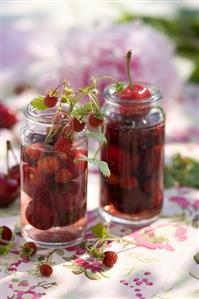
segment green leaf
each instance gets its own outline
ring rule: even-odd
[[[0,256],[4,256],[5,255],[9,252],[10,248],[10,246],[6,245],[2,246],[0,246]]]
[[[39,110],[44,110],[48,108],[44,103],[44,97],[42,96],[38,96],[31,101],[31,105],[35,108]]]
[[[116,91],[120,92],[124,90],[125,84],[122,82],[117,82],[115,85]]]
[[[98,166],[98,167],[101,172],[105,177],[109,177],[111,173],[109,168],[107,162],[92,158],[90,158],[86,156],[82,155],[79,159],[80,160],[87,161],[92,164]]]
[[[91,228],[92,233],[98,238],[104,238],[108,236],[108,233],[107,228],[100,223],[97,224]]]
[[[105,136],[103,135],[105,134],[95,132],[93,131],[86,131],[85,134],[88,138],[92,138],[97,140],[101,143],[106,143],[107,141]]]
[[[192,225],[194,228],[198,228],[199,226],[199,214],[196,214],[192,220]]]
[[[83,105],[79,108],[77,108],[74,110],[73,110],[71,114],[73,115],[71,116],[77,117],[75,118],[81,119],[87,116],[91,109],[91,105],[89,101],[88,103],[87,103]]]
[[[58,255],[63,256],[64,254],[64,250],[62,249],[57,249],[56,252]]]
[[[195,257],[193,257],[196,263],[199,264],[199,252],[198,252],[193,256]]]

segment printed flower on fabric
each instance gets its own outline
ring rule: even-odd
[[[104,272],[102,263],[91,257],[87,258],[81,258],[79,257],[77,258],[68,264],[63,266],[69,268],[70,268],[74,274],[80,274],[84,273],[89,279],[93,280],[97,280],[103,278],[101,277],[106,277],[103,272]]]
[[[189,201],[184,197],[180,196],[172,196],[171,198],[170,196],[170,201],[171,201],[175,203],[180,207],[183,209],[185,209],[189,207],[190,205]]]
[[[145,247],[145,248],[154,250],[155,249],[162,249],[170,251],[174,251],[175,249],[173,243],[177,242],[184,241],[187,239],[187,229],[184,227],[180,225],[176,224],[160,224],[155,227],[151,227],[135,231],[135,232],[130,235],[130,237],[134,239],[136,241],[136,245],[141,247]]]
[[[199,208],[199,199],[196,200],[192,203],[192,207],[196,210],[198,210]]]

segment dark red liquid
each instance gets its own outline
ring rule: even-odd
[[[87,154],[85,149],[74,147],[68,153],[58,152],[54,151],[51,145],[44,145],[45,136],[40,135],[34,136],[33,143],[26,146],[22,146],[21,155],[21,184],[22,188],[21,201],[21,213],[22,229],[25,236],[39,242],[50,243],[60,243],[69,242],[74,240],[81,236],[86,224],[86,201],[87,171],[87,163],[82,161],[75,163],[75,160],[80,153]],[[42,154],[31,153],[30,148],[37,142],[44,146],[40,153]],[[41,165],[41,160],[46,162]],[[48,163],[51,159],[51,164]]]
[[[112,120],[107,124],[107,130],[106,135],[108,143],[103,147],[101,155],[102,160],[107,161],[112,175],[108,178],[101,177],[101,207],[108,213],[114,216],[134,221],[152,218],[160,212],[162,206],[163,196],[163,173],[164,151],[164,124],[163,122],[156,125],[152,125],[148,128],[132,128],[132,122],[129,118],[129,123],[123,120],[121,115],[120,120],[116,121]],[[139,123],[139,116],[137,116],[137,123]]]

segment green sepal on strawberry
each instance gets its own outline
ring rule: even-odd
[[[24,257],[30,257],[34,255],[36,254],[34,253],[36,253],[38,249],[37,245],[33,242],[26,242],[21,248],[21,255]]]

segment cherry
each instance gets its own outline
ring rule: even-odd
[[[1,238],[0,244],[5,244],[6,242],[5,243],[2,241],[10,241],[12,237],[12,232],[10,228],[6,226],[0,226],[0,240]]]
[[[103,123],[103,119],[100,115],[100,117],[96,114],[91,113],[89,116],[88,121],[90,126],[93,126],[91,127],[96,128],[102,125]]]
[[[121,95],[121,99],[136,100],[145,99],[151,97],[151,93],[150,93],[149,89],[139,83],[135,82],[134,84],[133,91],[132,88],[129,86],[128,86],[122,91]]]
[[[47,277],[51,276],[52,272],[53,274],[53,269],[49,264],[45,263],[43,265],[42,263],[39,267],[39,271],[41,275]]]
[[[137,100],[149,98],[151,95],[149,89],[137,82],[133,83],[131,76],[130,67],[131,55],[131,51],[128,51],[126,57],[127,70],[129,81],[129,85],[122,91],[120,95],[121,99],[128,100]]]
[[[12,202],[16,200],[16,199],[19,195],[20,188],[19,187],[19,182],[15,179],[10,178],[6,175],[0,174],[0,207],[5,207],[9,206]]]
[[[0,130],[1,128],[12,129],[15,124],[17,123],[17,119],[15,113],[13,112],[6,106],[2,103],[0,103]]]
[[[7,149],[7,153],[6,157],[7,167],[7,174],[0,173],[0,207],[4,207],[8,206],[19,196],[20,188],[20,179],[18,163],[14,168],[13,166],[10,170],[9,163],[9,152],[11,151],[15,160],[17,160],[12,148],[11,145],[10,141],[6,141]]]
[[[44,103],[46,107],[51,108],[55,106],[57,104],[58,100],[57,96],[52,96],[48,94],[49,95],[46,95],[44,99]]]

